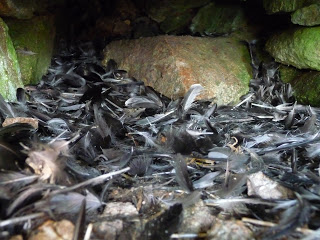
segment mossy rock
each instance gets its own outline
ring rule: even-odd
[[[38,83],[43,75],[46,74],[48,67],[50,66],[53,49],[54,39],[55,33],[54,20],[53,16],[38,16],[40,17],[35,17],[29,20],[7,19],[5,20],[9,28],[9,32],[16,50],[20,67],[22,79],[25,84],[34,84]]]
[[[184,31],[185,28],[187,28],[192,19],[194,15],[194,12],[190,9],[183,12],[176,13],[168,16],[166,18],[162,23],[161,21],[160,27],[163,32],[168,33],[174,34],[178,34]]]
[[[316,107],[320,107],[320,97],[319,99],[320,91],[320,72],[316,71],[310,71],[300,75],[300,76],[294,79],[291,83],[293,87],[294,91],[294,95],[299,103],[303,104],[307,104]]]
[[[319,46],[320,38],[320,27],[314,27],[304,28],[300,27],[302,28],[298,28],[285,31],[279,34],[275,34],[267,41],[266,46],[266,50],[274,57],[276,61],[281,63],[285,65],[290,65],[295,67],[299,69],[309,69],[320,70],[320,50]]]
[[[213,2],[201,8],[193,19],[191,24],[190,29],[192,33],[198,33],[202,35],[221,35],[230,33],[242,28],[247,28],[247,20],[243,10],[240,6],[234,5],[216,4]]]
[[[0,92],[3,97],[7,100],[12,101],[16,101],[16,89],[19,87],[23,87],[23,84],[21,80],[21,76],[18,62],[16,53],[12,42],[10,37],[8,33],[8,27],[0,17]]]
[[[291,21],[292,23],[304,26],[313,26],[320,25],[320,3],[318,4],[312,4],[306,7],[304,7],[295,11],[291,16]]]
[[[286,12],[292,12],[298,9],[316,2],[318,0],[263,0],[263,6],[267,13],[268,14],[272,14]]]
[[[187,10],[200,7],[211,1],[209,0],[200,0],[196,1],[192,0],[166,0],[162,1],[154,0],[150,0],[146,1],[146,11],[150,18],[159,23],[160,23],[166,20],[167,16],[171,16],[178,15],[182,13],[185,13]]]
[[[37,14],[45,12],[48,6],[50,1],[48,0],[1,0],[0,3],[0,15],[4,17],[13,17],[19,19],[29,19],[33,17],[35,13]]]

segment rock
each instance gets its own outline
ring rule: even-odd
[[[73,238],[74,226],[71,222],[67,220],[62,220],[57,222],[51,221],[53,220],[48,220],[37,228],[36,230],[32,232],[28,239],[31,240],[72,240]]]
[[[277,182],[271,179],[261,172],[256,172],[258,173],[251,174],[249,175],[247,180],[248,196],[257,196],[264,199],[286,199],[291,198],[294,196],[293,192],[289,189],[284,187]]]
[[[208,0],[201,0],[197,1],[189,0],[166,0],[162,1],[152,0],[148,0],[150,1],[146,1],[146,11],[149,17],[156,21],[156,22],[160,23],[166,20],[166,18],[168,22],[170,18],[175,15],[178,15],[187,11],[191,9],[200,7],[204,5],[210,1]]]
[[[243,10],[240,5],[231,5],[217,4],[213,2],[201,8],[193,19],[191,24],[190,29],[192,33],[199,33],[202,35],[211,35],[216,34],[221,35],[230,33],[242,28],[245,28],[247,24],[246,18]]]
[[[248,240],[255,239],[252,232],[242,221],[230,220],[225,221],[219,220],[217,218],[217,220],[213,226],[208,232],[208,239],[212,239],[212,240],[216,239],[223,240]]]
[[[93,224],[93,232],[97,238],[98,237],[100,239],[105,239],[112,240],[117,239],[117,238],[123,230],[123,221],[119,219],[112,221],[107,221],[97,222]]]
[[[319,25],[320,23],[320,4],[313,4],[306,7],[304,7],[295,11],[291,16],[291,21],[292,23],[304,26],[312,26]]]
[[[267,13],[267,14],[271,14],[283,12],[292,12],[302,7],[307,5],[308,3],[312,1],[312,0],[263,0],[263,6]]]
[[[120,68],[128,71],[129,75],[144,81],[146,85],[150,85],[161,93],[171,98],[176,98],[184,96],[192,84],[199,83],[206,89],[200,97],[207,99],[216,98],[215,101],[219,104],[226,104],[239,101],[239,97],[247,92],[252,70],[250,64],[249,54],[245,45],[238,40],[231,37],[207,38],[203,38],[187,36],[159,36],[151,38],[143,38],[135,40],[125,40],[115,41],[106,46],[104,50],[104,57],[103,64],[107,64],[108,59],[113,59],[118,63]]]
[[[291,83],[294,90],[294,95],[299,103],[309,105],[316,107],[320,107],[320,97],[319,99],[320,91],[320,72],[316,71],[308,71],[310,72],[303,73],[299,75],[294,79],[289,83]]]
[[[9,28],[9,32],[16,50],[21,72],[21,76],[24,84],[36,84],[47,71],[48,67],[50,66],[53,49],[55,31],[54,20],[53,16],[41,16],[39,17],[35,17],[29,20],[5,19],[6,22]]]
[[[2,0],[0,3],[0,16],[7,17],[12,17],[20,19],[28,19],[33,17],[35,13],[38,14],[44,12],[48,4],[48,0],[40,0],[42,1],[32,0],[25,1],[17,0]]]
[[[15,123],[26,123],[30,124],[33,128],[38,129],[38,119],[26,117],[17,117],[13,118],[6,118],[2,124],[2,127],[5,127]]]
[[[167,33],[178,34],[183,32],[188,26],[192,19],[194,15],[193,11],[189,10],[186,10],[186,11],[178,13],[168,15],[164,21],[160,23],[160,28],[163,32]]]
[[[138,211],[137,210],[133,204],[129,202],[111,202],[106,204],[103,214],[103,216],[119,216],[126,217],[131,216],[129,217],[134,217],[138,215]]]
[[[200,200],[194,205],[183,210],[183,219],[181,224],[179,228],[179,232],[189,232],[191,233],[206,232],[213,226],[215,221],[215,217],[211,214],[210,209],[204,204],[202,200]]]
[[[309,69],[320,70],[320,50],[318,46],[320,39],[320,27],[311,27],[307,28],[298,28],[290,30],[285,31],[279,34],[275,34],[270,38],[268,40],[266,44],[266,50],[274,57],[276,61],[281,63],[285,65],[291,65],[299,69]]]
[[[8,27],[0,17],[0,52],[1,50],[0,59],[0,79],[1,77],[0,86],[0,92],[4,98],[10,101],[16,101],[16,89],[19,87],[24,87],[21,79],[21,75],[18,62],[16,53],[12,42],[8,32]]]

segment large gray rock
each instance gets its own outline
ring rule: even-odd
[[[129,75],[144,81],[146,85],[150,85],[161,93],[171,98],[177,98],[183,96],[192,84],[200,83],[205,89],[204,93],[200,97],[207,99],[215,98],[215,101],[219,104],[235,103],[239,101],[239,97],[248,91],[248,85],[251,78],[251,71],[250,60],[248,51],[245,45],[238,40],[230,37],[208,38],[203,38],[187,36],[159,36],[157,37],[143,38],[135,40],[125,40],[115,41],[106,46],[104,53],[104,59],[103,63],[106,64],[109,59],[113,59],[118,63],[120,68],[128,71]]]
[[[16,88],[24,86],[21,80],[21,76],[18,62],[16,53],[14,48],[10,37],[8,33],[8,27],[0,17],[0,92],[5,99],[12,101],[16,100]]]
[[[291,16],[291,21],[292,23],[304,26],[313,26],[320,25],[320,3],[316,4],[312,4],[306,7],[304,7],[295,11]]]
[[[320,38],[320,27],[312,27],[308,28],[300,28],[288,30],[281,33],[273,35],[266,43],[266,50],[274,57],[276,61],[286,65],[291,65],[299,69],[309,69],[320,70],[320,50],[319,46]]]

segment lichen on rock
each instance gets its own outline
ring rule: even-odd
[[[21,76],[18,62],[16,53],[14,48],[10,37],[8,33],[8,28],[4,21],[0,17],[0,79],[1,77],[0,86],[0,92],[4,98],[10,101],[16,101],[16,89],[19,87],[23,87],[23,84],[21,80]]]

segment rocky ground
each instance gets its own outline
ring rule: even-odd
[[[319,194],[319,109],[296,104],[290,85],[281,83],[275,63],[260,63],[253,52],[254,46],[251,42],[248,47],[252,57],[253,75],[248,93],[242,96],[237,105],[218,105],[213,101],[196,99],[204,89],[200,84],[192,84],[184,97],[171,100],[117,67],[117,63],[111,59],[103,66],[99,57],[90,44],[84,44],[64,50],[54,58],[49,72],[38,85],[17,89],[17,103],[8,103],[0,99],[1,118],[3,126],[0,130],[0,165],[1,237],[11,239],[87,239],[278,239],[317,239],[319,235],[319,223],[318,219],[320,199]]]

